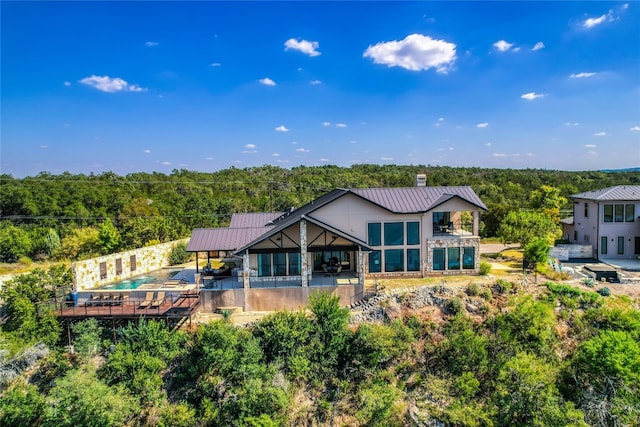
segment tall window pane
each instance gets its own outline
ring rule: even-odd
[[[606,236],[602,236],[601,239],[601,245],[600,251],[601,249],[601,254],[605,255],[608,253],[607,242],[607,238]]]
[[[420,250],[418,249],[407,249],[407,271],[420,271]]]
[[[464,247],[463,250],[463,269],[473,269],[475,266],[475,248],[473,247]]]
[[[433,251],[433,259],[432,263],[433,267],[433,270],[445,270],[445,249],[443,248],[435,248]]]
[[[631,204],[627,204],[626,206],[625,204],[625,221],[628,222],[634,222],[635,220],[635,205]]]
[[[408,222],[407,225],[407,245],[415,245],[420,243],[419,222]]]
[[[616,204],[614,207],[614,221],[617,222],[623,222],[624,220],[624,205],[620,204]]]
[[[603,215],[604,222],[613,222],[613,205],[609,204],[605,204],[604,206],[604,210]]]
[[[368,223],[368,244],[374,246],[381,246],[381,223]]]
[[[258,254],[258,276],[271,276],[271,254]]]
[[[623,236],[619,236],[617,240],[617,254],[619,255],[623,255],[624,253],[624,248],[625,244],[624,240],[625,238]]]
[[[397,272],[404,271],[404,254],[402,249],[390,249],[385,251],[385,272]]]
[[[459,270],[460,268],[460,248],[448,248],[447,251],[448,262],[447,269],[450,270]]]
[[[274,275],[277,276],[285,276],[286,274],[286,254],[284,253],[274,253],[273,255],[273,259]]]
[[[389,246],[396,245],[403,245],[404,241],[403,234],[403,222],[395,222],[393,223],[384,223],[384,244]]]
[[[289,262],[289,275],[300,275],[301,273],[301,255],[302,254],[293,252],[288,254]]]
[[[382,268],[381,259],[381,251],[372,251],[369,255],[369,271],[370,273],[374,273],[381,272],[381,266]]]

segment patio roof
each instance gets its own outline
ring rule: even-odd
[[[187,252],[229,251],[235,251],[273,228],[273,226],[267,227],[233,228],[204,228],[194,229],[191,237],[187,246]]]
[[[229,228],[244,228],[263,227],[285,214],[284,212],[279,212],[265,213],[259,212],[261,213],[234,213],[231,218]]]

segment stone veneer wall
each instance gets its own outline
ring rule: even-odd
[[[117,281],[126,279],[160,269],[169,265],[169,257],[174,247],[181,243],[187,243],[188,239],[175,241],[99,257],[72,263],[72,269],[74,276],[74,290],[79,291],[88,290]],[[106,265],[106,278],[100,279],[100,264],[104,262]],[[120,258],[122,265],[122,270],[120,274],[116,274],[116,260]],[[135,270],[131,271],[131,256],[135,254],[136,262],[136,266]]]
[[[427,240],[427,262],[424,270],[425,274],[451,275],[472,274],[479,273],[480,255],[480,239],[476,237],[471,238],[451,239],[450,238],[436,239],[431,239]],[[433,250],[435,248],[448,248],[450,247],[457,247],[461,248],[466,247],[474,247],[474,269],[462,269],[462,259],[460,260],[461,270],[432,270]]]

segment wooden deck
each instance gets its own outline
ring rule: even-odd
[[[174,299],[168,297],[162,300],[159,305],[143,305],[143,300],[136,300],[107,303],[103,302],[94,303],[88,302],[84,304],[76,306],[69,306],[68,303],[60,303],[56,305],[55,312],[60,318],[67,319],[82,319],[86,318],[111,319],[134,319],[142,317],[155,318],[176,319],[190,317],[200,304],[199,292],[183,292]]]

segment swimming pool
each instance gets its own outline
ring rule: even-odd
[[[146,284],[153,283],[161,284],[170,279],[180,270],[166,270],[159,270],[139,276],[106,285],[96,289],[111,290],[134,290]]]

